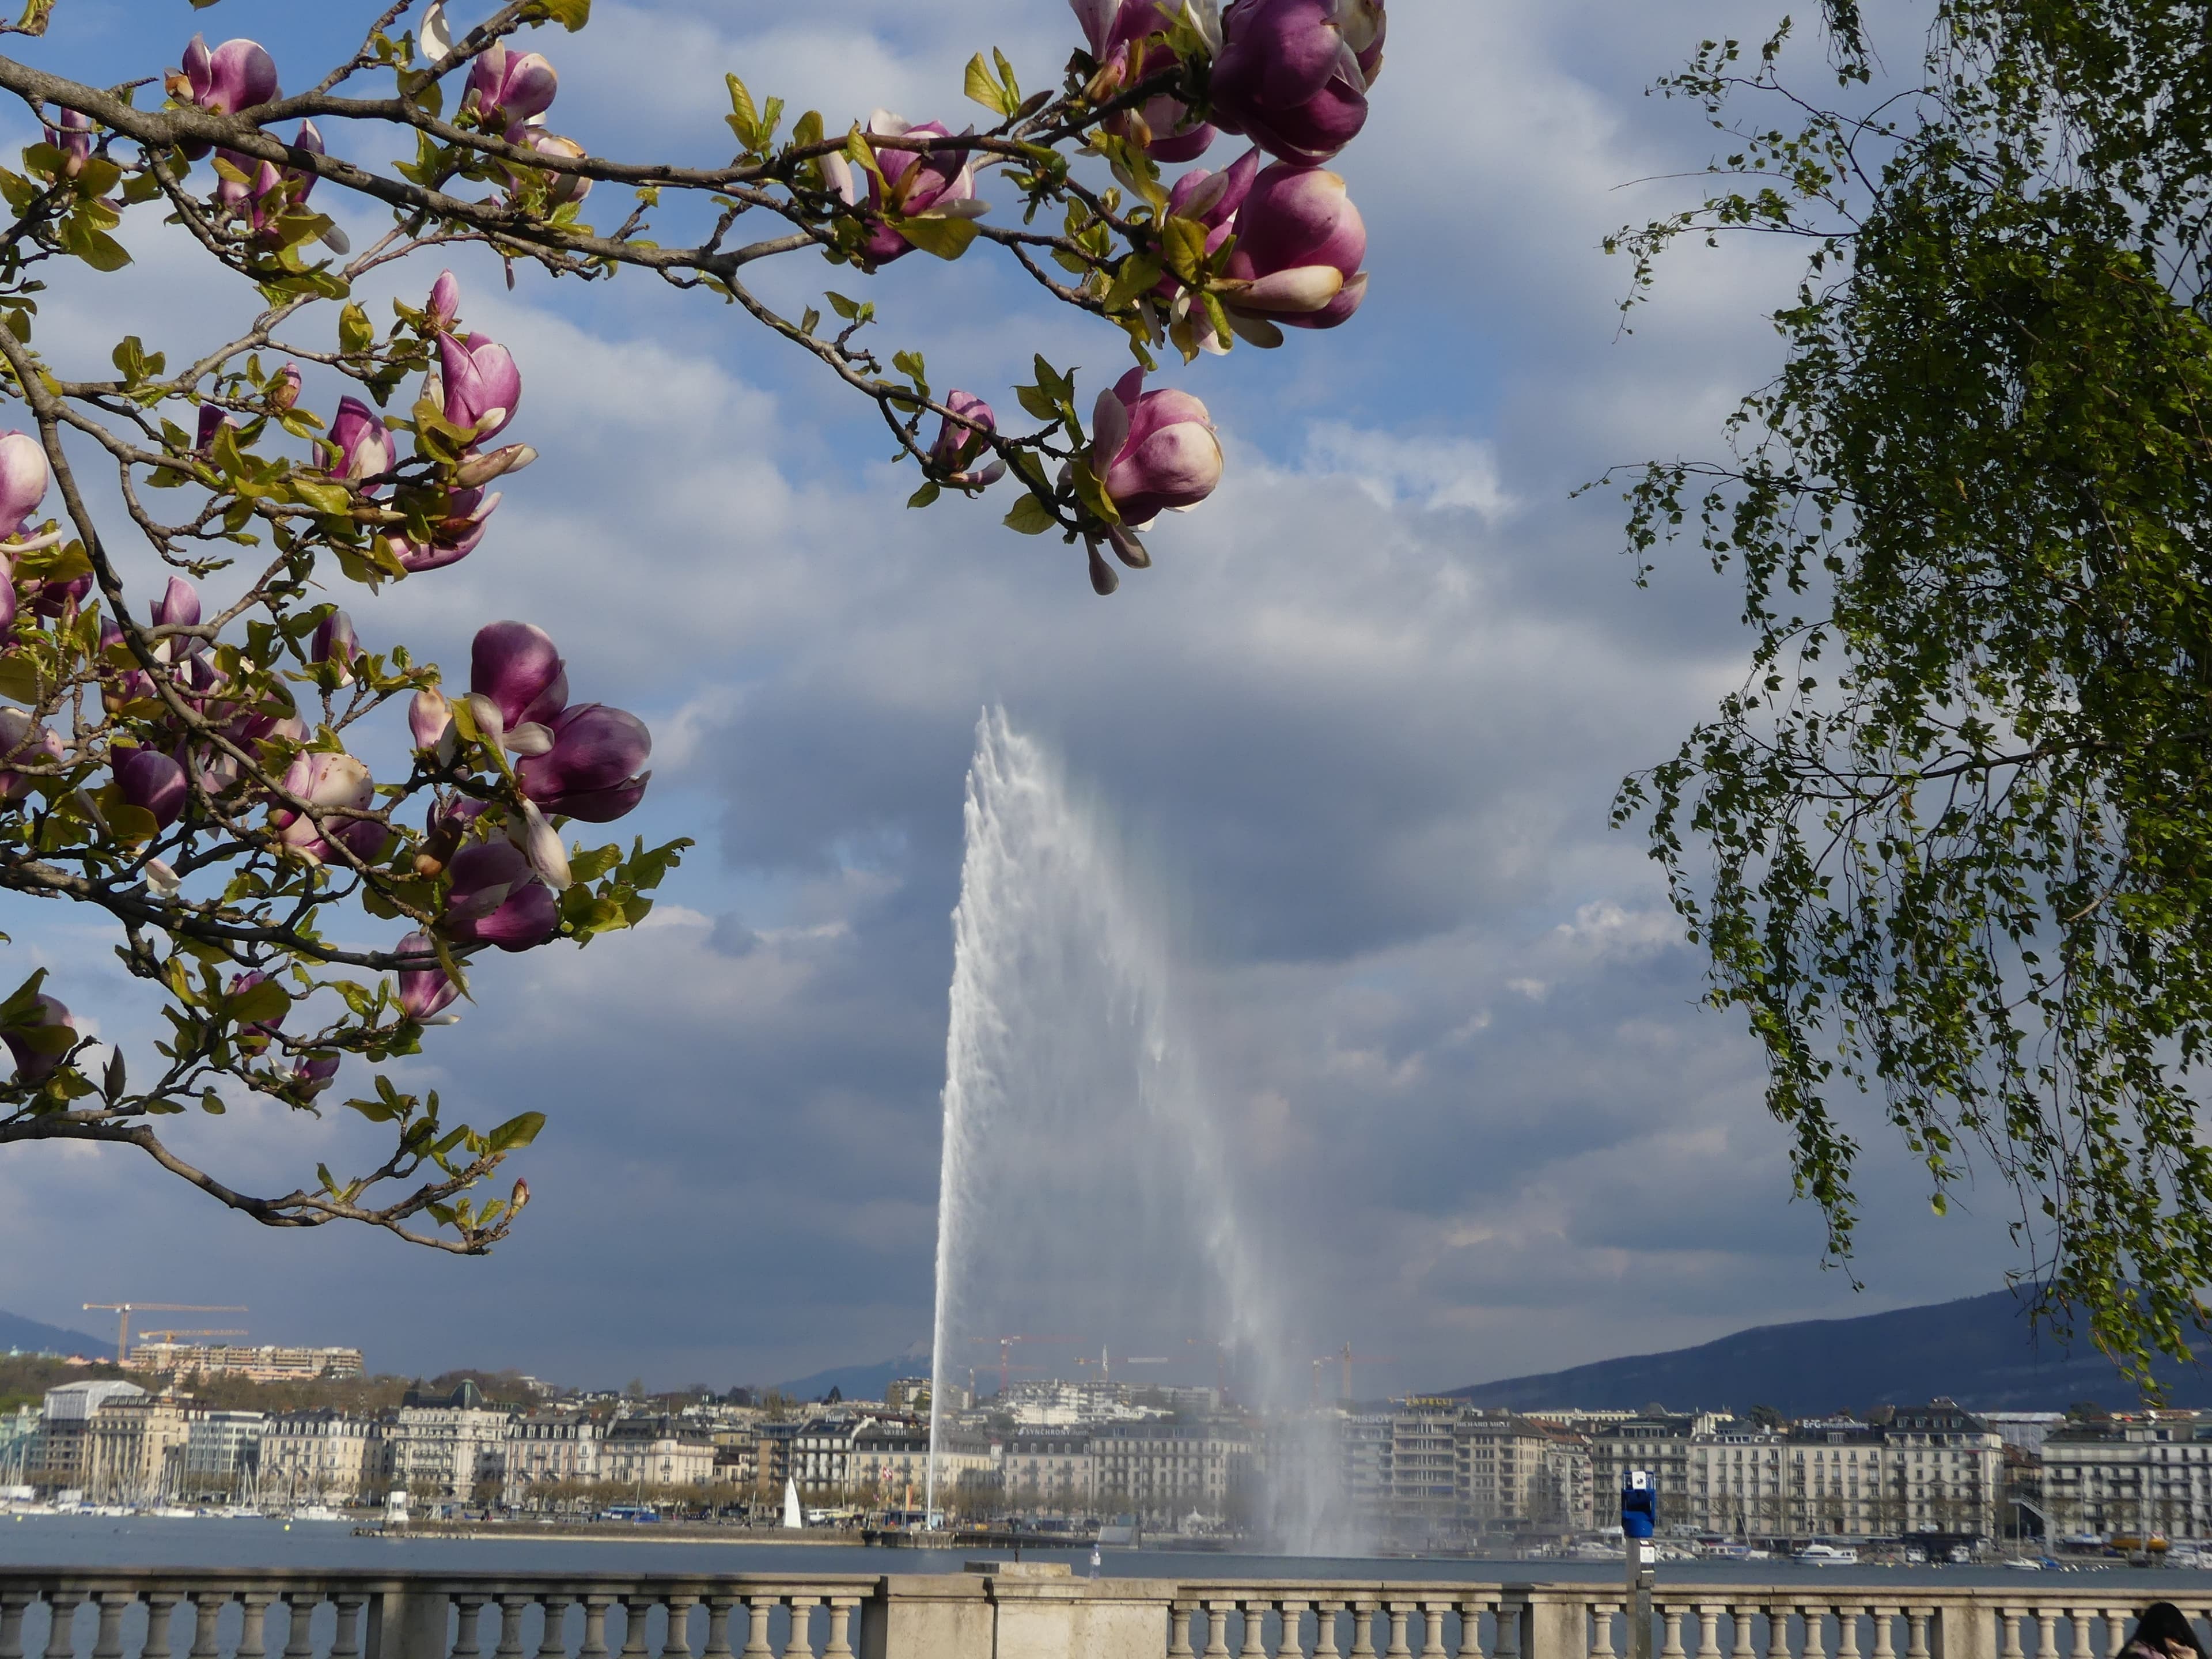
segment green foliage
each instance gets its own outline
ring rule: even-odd
[[[1812,258],[1795,301],[1778,315],[1787,363],[1732,419],[1728,462],[1652,466],[1632,484],[1630,541],[1639,559],[1692,522],[1714,565],[1739,569],[1755,643],[1751,676],[1667,763],[1624,785],[1617,816],[1644,817],[1680,911],[1711,956],[1712,1001],[1742,1012],[1766,1054],[1768,1107],[1790,1132],[1797,1189],[1824,1209],[1833,1252],[1851,1251],[1863,1095],[1924,1164],[1938,1212],[1980,1164],[2019,1206],[2014,1230],[2062,1328],[2074,1317],[2145,1387],[2154,1351],[2185,1358],[2208,1315],[2196,1288],[2212,1279],[2212,1157],[2197,1127],[2212,1030],[2212,85],[2200,75],[2207,8],[2172,0],[1943,0],[1917,90],[1864,116],[1814,110],[1790,130],[1727,127],[1730,102],[1778,93],[1774,43],[1749,73],[1735,43],[1712,44],[1666,90],[1702,101],[1734,149],[1714,169],[1735,179],[1698,210],[1619,238],[1646,283],[1651,255],[1680,234],[1745,227],[1807,238]],[[1832,3],[1842,87],[1868,80],[1852,9]]]

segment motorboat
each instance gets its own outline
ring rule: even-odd
[[[1812,1542],[1796,1552],[1794,1559],[1800,1564],[1812,1565],[1855,1565],[1858,1564],[1858,1553],[1855,1547],[1836,1546],[1820,1542]]]

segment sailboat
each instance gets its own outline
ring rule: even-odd
[[[787,1478],[783,1505],[782,1528],[796,1529],[804,1528],[805,1519],[794,1478]]]

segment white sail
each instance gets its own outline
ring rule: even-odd
[[[787,1528],[802,1528],[805,1523],[794,1478],[787,1480],[784,1498],[782,1526]]]

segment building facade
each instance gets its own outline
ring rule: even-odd
[[[329,1409],[280,1413],[270,1418],[263,1435],[260,1459],[260,1484],[264,1497],[284,1503],[350,1504],[380,1501],[391,1485],[391,1441],[379,1420]]]

